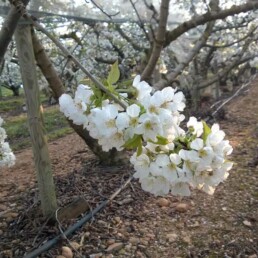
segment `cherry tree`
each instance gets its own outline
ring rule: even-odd
[[[258,6],[256,2],[239,3],[231,6],[227,2],[212,0],[207,4],[200,1],[189,1],[190,11],[185,12],[186,5],[181,1],[162,0],[159,6],[156,2],[143,1],[141,5],[131,1],[125,3],[133,10],[133,21],[124,20],[129,13],[119,9],[119,3],[115,1],[112,9],[108,9],[105,1],[99,5],[94,0],[89,8],[93,10],[96,15],[100,12],[105,19],[98,22],[87,19],[61,14],[59,18],[75,19],[77,23],[71,23],[69,31],[59,32],[58,36],[51,34],[48,26],[43,26],[29,14],[26,8],[27,1],[13,1],[9,13],[2,26],[0,34],[0,61],[3,62],[3,57],[21,15],[46,36],[39,36],[38,32],[26,32],[33,48],[34,54],[30,52],[30,56],[35,58],[55,97],[59,99],[61,108],[73,128],[85,141],[94,153],[100,157],[107,164],[113,164],[126,160],[128,156],[125,150],[132,149],[136,151],[130,160],[136,170],[135,177],[139,178],[142,188],[156,195],[163,195],[169,192],[180,195],[190,195],[190,188],[198,188],[210,194],[214,192],[215,187],[227,177],[232,164],[226,157],[232,152],[232,148],[217,124],[210,126],[192,117],[186,122],[187,129],[183,129],[182,124],[185,117],[182,113],[185,106],[184,96],[181,92],[169,87],[177,79],[180,86],[185,79],[191,78],[190,86],[202,89],[228,75],[232,69],[254,59],[255,23],[255,16],[253,12]],[[249,28],[247,33],[243,28],[240,39],[234,32],[229,40],[222,37],[222,44],[216,31],[227,30],[233,24],[237,27]],[[65,92],[64,82],[58,75],[68,76],[76,77],[78,86],[73,97]],[[178,21],[171,21],[170,5],[178,3],[178,10],[184,13]],[[47,54],[52,49],[53,43],[60,50],[52,57]],[[110,71],[102,68],[119,58],[120,66],[116,61]],[[125,60],[131,59],[136,66],[134,72]],[[122,66],[129,67],[129,75],[122,75]],[[28,81],[25,68],[21,67],[24,82]],[[248,21],[240,21],[245,12],[250,12],[247,17]],[[226,69],[218,70],[218,64],[226,63]],[[183,39],[185,50],[177,51]],[[234,51],[219,51],[235,45]],[[30,103],[30,87],[28,87],[27,102]],[[48,37],[46,48],[40,43]],[[19,45],[20,56],[26,50]],[[205,65],[209,66],[209,70],[200,72]],[[131,76],[135,71],[141,75]],[[43,8],[43,2],[36,7]],[[230,20],[232,15],[237,17]],[[88,42],[92,38],[92,45]],[[35,80],[35,71],[32,76]]]

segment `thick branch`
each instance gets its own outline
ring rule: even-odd
[[[157,62],[160,56],[161,51],[162,51],[165,40],[166,28],[169,11],[169,4],[170,0],[162,0],[160,8],[160,14],[159,25],[157,33],[152,51],[149,61],[142,74],[142,80],[148,80],[151,76],[151,75],[155,68]]]
[[[20,13],[22,12],[18,12],[16,7],[12,6],[9,11],[7,16],[2,26],[0,33],[0,65],[3,61],[4,55],[11,40],[17,25],[20,18],[22,14]],[[25,6],[28,4],[29,0],[22,0],[22,1]]]
[[[191,29],[204,24],[207,22],[219,19],[223,19],[229,16],[238,14],[243,12],[247,12],[252,10],[256,10],[258,7],[258,1],[253,1],[255,2],[249,2],[245,4],[237,6],[235,5],[228,9],[223,10],[219,12],[206,12],[205,14],[192,18],[192,19],[181,24],[179,26],[172,30],[167,32],[166,38],[165,42],[164,47],[166,47],[173,41],[183,34]]]
[[[33,47],[37,63],[48,82],[50,87],[54,94],[54,96],[57,100],[64,92],[63,84],[59,77],[57,72],[52,64],[50,59],[47,55],[41,43],[37,37],[37,35],[33,32],[32,37]],[[82,125],[77,125],[73,124],[71,120],[68,120],[69,124],[75,131],[86,143],[92,151],[95,154],[99,157],[102,163],[108,165],[125,163],[127,160],[127,156],[125,152],[118,152],[115,148],[108,152],[104,152],[96,139],[94,139],[90,136],[88,131],[84,129]]]
[[[65,91],[63,85],[63,84],[57,73],[50,60],[46,54],[44,49],[42,45],[37,37],[34,30],[32,30],[32,40],[34,52],[37,63],[46,79],[48,82],[53,92],[55,100],[56,99],[58,99]]]

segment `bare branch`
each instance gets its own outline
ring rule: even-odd
[[[145,31],[144,22],[142,20],[136,7],[132,0],[129,0],[136,14],[139,21],[139,25],[140,27],[143,31],[145,35],[146,39],[148,39],[150,42],[149,36],[146,30]]]
[[[150,77],[153,71],[160,56],[160,54],[163,48],[163,45],[165,41],[166,28],[169,11],[169,4],[170,0],[162,0],[160,8],[160,16],[159,25],[157,33],[152,51],[151,56],[146,67],[145,68],[142,74],[142,80],[148,80]]]
[[[104,14],[112,20],[112,17],[117,15],[121,12],[118,12],[114,14],[109,14],[98,4],[93,0],[91,0],[91,1],[95,7],[96,7]]]

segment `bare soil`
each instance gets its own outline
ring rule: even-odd
[[[165,201],[154,197],[142,191],[137,181],[133,180],[116,198],[79,230],[67,239],[63,238],[59,243],[46,252],[42,253],[39,257],[55,257],[62,252],[60,247],[67,246],[72,250],[74,257],[137,257],[141,258],[176,257],[246,257],[253,258],[258,257],[258,105],[258,82],[256,81],[226,106],[226,119],[219,122],[234,148],[232,158],[235,164],[228,179],[218,187],[214,195],[210,196],[198,191],[194,192],[192,196],[187,198],[179,198],[172,196],[167,196]],[[41,246],[81,218],[84,214],[79,217],[51,225],[41,215],[31,148],[16,153],[17,161],[15,166],[1,171],[0,190],[0,257],[22,257]],[[106,199],[128,179],[133,172],[132,167],[105,167],[100,165],[97,160],[86,147],[83,141],[74,133],[49,144],[58,200],[59,207],[65,206],[80,197],[93,209],[102,201]]]

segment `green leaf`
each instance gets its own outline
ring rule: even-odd
[[[111,70],[108,75],[107,81],[109,85],[115,84],[118,80],[120,76],[120,73],[118,65],[118,61],[117,61],[112,65]]]
[[[161,145],[165,145],[169,143],[168,139],[164,137],[160,136],[156,136],[157,140],[156,142],[152,141],[151,142],[155,144]]]
[[[203,125],[203,133],[202,137],[204,142],[206,142],[208,135],[211,133],[211,129],[210,128],[205,121],[202,121]]]
[[[132,138],[127,141],[123,146],[128,149],[135,149],[141,145],[142,145],[142,140],[141,135],[137,135],[135,134]]]

